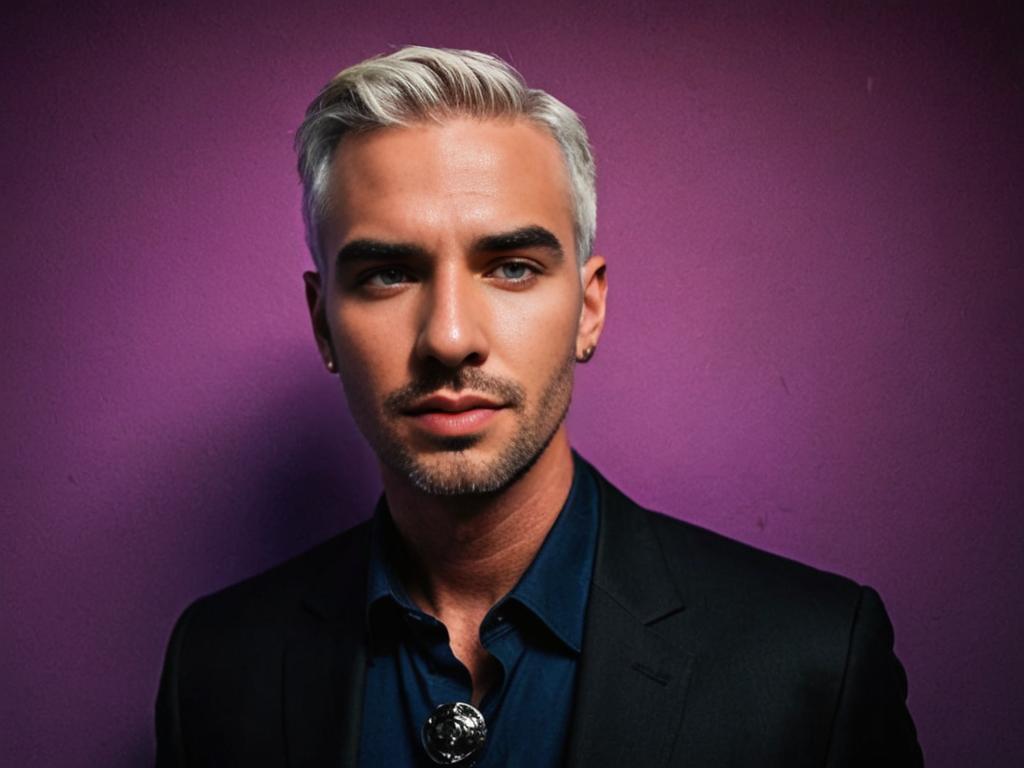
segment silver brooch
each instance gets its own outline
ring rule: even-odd
[[[421,737],[425,751],[435,764],[470,768],[482,749],[486,739],[486,727],[483,715],[474,707],[465,703],[458,702],[440,705],[431,714],[423,725]]]

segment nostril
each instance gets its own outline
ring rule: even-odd
[[[463,365],[481,365],[488,355],[488,347],[485,334],[478,328],[441,328],[436,325],[424,328],[415,347],[417,356],[423,359],[433,359],[448,367],[457,367]]]

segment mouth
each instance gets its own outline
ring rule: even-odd
[[[419,401],[403,412],[421,429],[433,435],[447,437],[468,435],[478,432],[488,425],[498,413],[507,406],[503,403],[478,395],[467,394],[457,396],[435,395]]]

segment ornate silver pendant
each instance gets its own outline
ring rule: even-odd
[[[421,739],[425,750],[433,762],[440,765],[470,768],[475,762],[486,741],[486,725],[483,715],[474,707],[467,703],[456,702],[440,705],[434,710],[423,725]]]

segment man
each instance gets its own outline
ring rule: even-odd
[[[593,355],[605,320],[606,261],[591,252],[595,227],[594,167],[585,132],[575,113],[545,93],[527,89],[516,72],[495,58],[472,52],[407,48],[342,71],[312,103],[297,137],[308,241],[318,271],[304,275],[314,334],[325,367],[339,375],[356,422],[379,458],[384,494],[371,520],[278,568],[193,604],[180,619],[170,641],[157,707],[158,765],[163,766],[745,766],[910,766],[922,764],[889,622],[876,592],[637,507],[571,451],[565,425],[575,366]]]

